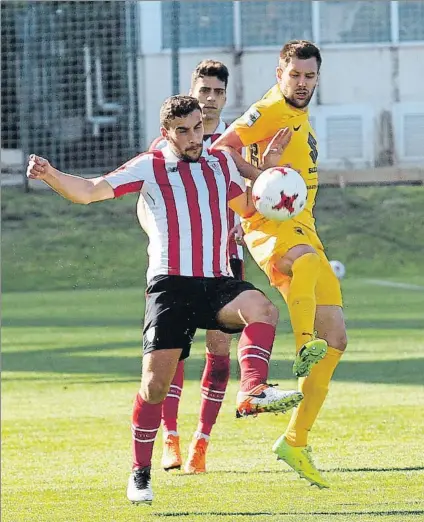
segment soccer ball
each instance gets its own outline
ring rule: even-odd
[[[296,171],[288,167],[274,167],[268,169],[261,173],[255,182],[252,189],[252,197],[255,207],[259,213],[270,220],[285,221],[296,216],[305,208],[307,199],[307,187],[301,175]]]
[[[341,262],[336,260],[331,260],[330,263],[334,273],[339,280],[343,278],[345,275],[346,271],[345,267]]]

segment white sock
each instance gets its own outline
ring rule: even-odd
[[[197,431],[196,431],[194,435],[195,438],[199,440],[202,438],[206,439],[208,442],[210,438],[210,435],[208,435],[201,433]]]
[[[174,431],[167,431],[169,432],[164,432],[163,435],[164,439],[166,439],[168,435],[178,436],[178,432]]]

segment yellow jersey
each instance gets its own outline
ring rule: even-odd
[[[313,212],[318,185],[317,162],[318,156],[317,139],[314,131],[310,124],[307,110],[298,109],[288,104],[282,94],[278,84],[266,93],[262,99],[252,105],[249,110],[232,124],[232,128],[236,132],[246,149],[246,160],[257,167],[262,159],[263,154],[269,142],[279,129],[289,127],[292,131],[292,137],[280,160],[280,165],[289,164],[300,172],[308,188],[307,206],[294,220],[315,230]],[[263,220],[268,221],[257,213],[246,221],[258,222]]]

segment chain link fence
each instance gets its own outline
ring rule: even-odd
[[[99,2],[95,1],[79,2],[10,2],[1,3],[2,121],[2,157],[13,158],[13,151],[19,151],[15,157],[33,152],[51,159],[59,169],[83,172],[112,168],[130,157],[139,150],[140,133],[137,102],[136,57],[137,53],[136,2]]]
[[[408,69],[405,53],[421,52],[424,44],[424,1],[289,1],[177,1],[180,24],[175,21],[175,1],[18,1],[10,0],[1,2],[2,172],[16,172],[22,183],[25,158],[31,152],[46,156],[59,168],[80,173],[101,172],[114,167],[140,151],[158,129],[157,115],[162,99],[179,89],[180,73],[191,70],[196,61],[214,55],[230,64],[234,93],[233,107],[247,106],[261,95],[272,82],[277,49],[290,38],[303,38],[315,40],[325,52],[362,48],[370,50],[377,46],[396,76],[377,87],[392,91],[396,102],[416,100],[414,85],[405,81]],[[373,165],[390,165],[400,161],[421,163],[424,134],[424,103],[414,101],[395,110],[387,106],[371,132],[366,131],[366,115],[349,112],[347,103],[328,91],[328,80],[318,91],[313,103],[346,105],[341,134],[337,126],[339,115],[330,113],[321,126],[325,131],[320,140],[326,143],[328,162],[347,156],[347,165],[355,154]],[[369,159],[364,152],[370,142],[378,140],[383,144]],[[415,78],[418,82],[422,62],[417,59]],[[311,118],[319,128],[318,118],[312,112]],[[398,96],[402,85],[406,97]],[[325,71],[326,78],[331,77],[328,66]],[[346,82],[345,92],[352,89]],[[152,30],[146,38],[146,27]],[[146,41],[153,50],[146,49]]]

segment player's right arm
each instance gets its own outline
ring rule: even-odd
[[[114,197],[114,192],[111,186],[105,181],[103,177],[99,177],[88,179],[64,173],[56,169],[45,159],[35,155],[31,155],[27,169],[27,177],[31,179],[37,179],[43,181],[54,190],[65,198],[75,203],[88,204],[92,202],[110,199]]]
[[[64,173],[55,168],[45,159],[35,155],[31,155],[27,169],[27,177],[31,179],[38,179],[44,182],[63,197],[75,203],[84,204],[106,200],[121,196],[127,193],[140,191],[147,174],[148,163],[141,160],[141,155],[129,161],[111,173],[105,176],[101,176],[89,179]]]

